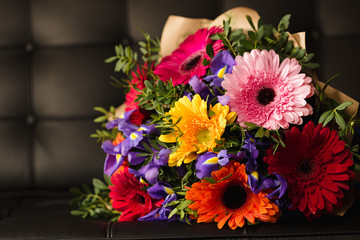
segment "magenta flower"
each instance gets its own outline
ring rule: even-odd
[[[190,79],[194,76],[202,77],[206,74],[206,70],[210,66],[204,66],[203,63],[204,58],[210,60],[209,56],[206,53],[206,45],[210,43],[213,47],[215,54],[219,52],[223,47],[222,40],[214,40],[210,39],[210,36],[222,31],[222,29],[218,27],[213,27],[209,29],[204,28],[198,30],[195,34],[191,35],[185,39],[183,43],[169,56],[164,57],[158,66],[155,68],[154,73],[158,75],[162,81],[167,81],[172,79],[174,85],[187,84]]]
[[[281,63],[278,55],[272,50],[269,51],[265,50],[260,51],[257,49],[243,55],[245,56],[237,56],[235,60],[236,63],[231,74],[225,74],[222,84],[223,88],[227,91],[225,95],[229,96],[230,100],[228,104],[231,110],[237,113],[239,123],[243,126],[245,122],[251,122],[268,129],[289,128],[289,123],[299,125],[303,123],[302,117],[312,114],[313,109],[304,99],[310,97],[314,94],[314,88],[311,82],[311,78],[300,72],[301,68],[296,59],[291,59],[287,58]]]

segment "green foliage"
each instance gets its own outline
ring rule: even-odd
[[[140,29],[145,39],[145,41],[141,41],[139,42],[138,43],[140,47],[140,51],[143,55],[142,56],[143,61],[146,62],[150,62],[155,61],[159,58],[160,58],[159,52],[160,50],[160,42],[159,38],[152,39],[149,34]]]
[[[79,216],[84,219],[88,217],[105,219],[109,221],[117,221],[120,215],[120,213],[112,208],[110,201],[109,192],[109,184],[111,184],[110,179],[106,176],[104,176],[105,182],[95,178],[93,180],[93,190],[87,185],[83,184],[82,188],[74,187],[69,190],[75,196],[69,203],[72,207],[77,207],[77,210],[72,210],[71,214],[75,216]]]
[[[126,74],[128,74],[131,69],[136,65],[138,56],[137,53],[132,50],[130,46],[125,47],[120,44],[115,46],[115,51],[116,55],[108,58],[105,61],[105,63],[111,63],[115,61],[116,61],[115,67],[114,71],[116,72],[120,72],[120,71]]]
[[[301,49],[299,46],[295,47],[293,41],[289,40],[289,34],[286,32],[289,26],[291,15],[287,14],[281,19],[277,29],[270,25],[263,24],[263,21],[260,17],[256,28],[250,16],[247,15],[246,17],[252,29],[245,34],[242,29],[237,30],[233,32],[230,26],[231,19],[223,22],[224,33],[218,33],[211,38],[217,40],[221,39],[225,47],[227,47],[234,57],[238,55],[242,56],[245,52],[249,52],[254,49],[264,50],[265,49],[269,50],[272,49],[280,56],[281,61],[287,58],[295,58],[304,69],[313,69],[319,67],[319,64],[310,62],[315,55],[312,53],[307,54],[305,49]]]
[[[340,104],[325,95],[325,90],[329,85],[336,77],[340,75],[339,73],[328,80],[322,88],[318,85],[315,86],[319,93],[318,98],[318,106],[315,113],[315,117],[318,118],[318,123],[322,123],[324,127],[331,123],[331,128],[339,129],[338,135],[344,140],[347,135],[354,133],[354,126],[356,113],[346,122],[346,118],[343,112],[346,108],[353,104],[352,102],[344,102]],[[335,123],[339,127],[337,128],[335,127]]]
[[[97,129],[96,132],[90,135],[91,138],[96,138],[98,142],[103,142],[107,140],[114,140],[116,137],[119,131],[115,128],[114,129],[108,130],[101,130]],[[111,106],[109,110],[107,110],[101,107],[95,107],[94,110],[99,112],[103,114],[103,115],[96,118],[94,120],[95,123],[101,123],[102,127],[104,127],[107,122],[109,118],[115,116],[115,107]]]
[[[180,85],[174,86],[171,81],[165,83],[160,80],[155,81],[144,80],[145,87],[142,92],[134,102],[138,102],[138,105],[144,109],[151,112],[157,113],[152,115],[154,123],[159,121],[161,122],[165,115],[165,112],[169,111],[171,107],[173,107],[176,101],[183,96],[186,86]]]
[[[190,216],[192,215],[196,217],[197,217],[197,211],[191,210],[188,206],[193,203],[191,202],[193,201],[189,200],[183,198],[172,202],[166,205],[167,206],[174,206],[173,210],[170,213],[168,217],[169,219],[175,215],[175,214],[179,216],[180,221],[184,221],[190,225],[191,225],[190,220]]]

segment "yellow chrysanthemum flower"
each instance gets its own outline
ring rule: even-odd
[[[196,94],[191,102],[186,96],[178,100],[175,105],[166,115],[171,115],[172,122],[177,122],[181,116],[181,119],[174,129],[174,133],[160,136],[159,140],[163,142],[170,143],[179,142],[179,148],[169,156],[169,167],[180,166],[183,162],[186,164],[196,159],[197,155],[206,151],[212,151],[217,145],[214,139],[221,139],[221,137],[224,132],[226,125],[235,121],[236,116],[236,112],[229,112],[229,106],[223,106],[219,103],[213,106],[210,105],[211,118],[208,113],[207,103]]]

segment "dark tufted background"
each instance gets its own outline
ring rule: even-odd
[[[96,115],[92,108],[98,106],[120,105],[124,98],[122,91],[111,86],[109,76],[113,74],[113,65],[103,63],[105,59],[113,54],[113,46],[118,43],[134,44],[143,38],[137,28],[139,25],[153,36],[160,36],[163,25],[170,14],[196,18],[215,18],[224,11],[239,6],[247,6],[257,10],[266,23],[277,24],[283,15],[292,13],[290,32],[306,31],[308,51],[316,53],[316,59],[321,65],[319,75],[323,82],[339,72],[343,73],[332,85],[359,101],[360,80],[358,76],[360,28],[357,23],[360,10],[360,3],[355,0],[312,0],[298,1],[276,0],[272,1],[260,0],[184,0],[180,1],[168,0],[18,0],[0,0],[0,220],[0,237],[29,237],[42,238],[55,237],[59,238],[70,237],[76,238],[99,237],[133,237],[130,226],[126,236],[120,234],[124,229],[124,225],[108,225],[103,222],[84,221],[68,215],[69,209],[66,205],[67,188],[90,182],[93,177],[101,178],[104,156],[99,144],[89,136],[98,126],[91,121]],[[348,234],[359,231],[355,227],[350,231],[340,231]],[[180,230],[176,233],[183,237],[190,237]],[[348,235],[349,239],[357,239],[358,235]],[[287,234],[302,233],[297,230]],[[142,238],[151,238],[145,233]],[[49,223],[57,215],[55,222]],[[227,236],[235,236],[234,232]]]

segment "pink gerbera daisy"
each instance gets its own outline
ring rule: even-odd
[[[223,88],[227,90],[226,94],[231,98],[228,104],[231,110],[237,113],[239,122],[242,126],[246,122],[254,123],[265,128],[274,130],[279,126],[283,128],[289,128],[289,123],[301,125],[303,121],[301,117],[312,114],[312,108],[304,99],[310,97],[314,94],[314,88],[311,82],[311,78],[300,72],[301,67],[297,60],[287,58],[280,64],[279,56],[272,50],[269,51],[265,50],[260,51],[256,49],[244,54],[244,56],[237,56],[235,60],[236,63],[231,74],[226,74],[222,83]]]
[[[222,29],[218,27],[213,27],[209,29],[204,28],[198,30],[195,34],[191,35],[185,39],[183,43],[169,56],[164,57],[160,63],[155,69],[154,73],[158,75],[162,81],[167,81],[172,79],[174,85],[187,84],[190,79],[195,75],[199,77],[206,75],[206,70],[210,66],[204,66],[203,63],[204,58],[210,60],[209,56],[206,53],[206,45],[211,44],[214,50],[214,54],[218,53],[223,47],[222,40],[214,40],[210,39],[210,36],[222,31]]]

